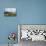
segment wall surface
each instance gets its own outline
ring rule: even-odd
[[[0,44],[4,44],[9,42],[8,41],[7,37],[10,31],[11,32],[17,32],[17,24],[46,24],[46,0],[0,0]],[[10,8],[13,7],[17,9],[17,16],[15,17],[5,17],[3,13],[4,12],[4,8]],[[17,40],[16,41],[17,43]]]

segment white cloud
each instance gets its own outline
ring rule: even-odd
[[[8,12],[16,12],[16,8],[5,8],[5,11]]]

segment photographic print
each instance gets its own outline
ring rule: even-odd
[[[16,16],[16,8],[5,8],[4,12],[4,16]]]
[[[40,40],[45,41],[46,41],[46,25],[21,25],[21,31],[20,29],[21,35],[21,39],[26,39],[27,40],[31,39],[33,41],[42,41]]]

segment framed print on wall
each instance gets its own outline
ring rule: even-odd
[[[4,12],[4,16],[16,16],[16,8],[5,8]]]
[[[18,41],[20,42],[21,40],[25,40],[38,41],[46,41],[46,25],[42,24],[44,25],[40,24],[42,25],[37,24],[33,25],[34,24],[30,25],[32,24],[22,24],[18,25],[18,39],[19,37]]]

